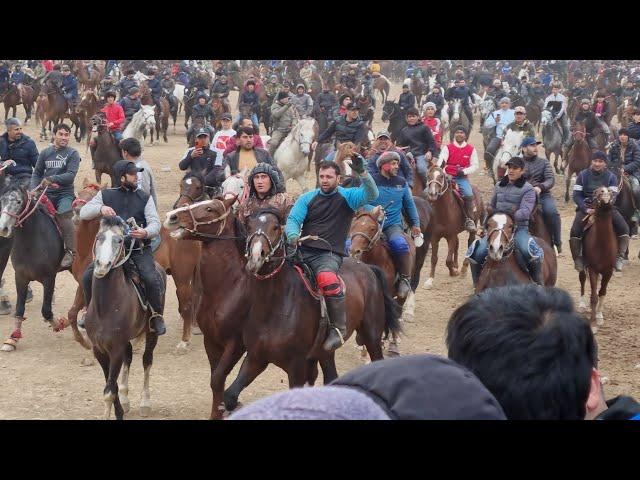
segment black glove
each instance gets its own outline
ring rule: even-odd
[[[364,159],[361,155],[357,154],[352,157],[352,170],[360,175],[364,173],[365,169],[364,164]]]
[[[458,168],[456,173],[456,177],[459,178],[463,178],[465,176],[463,168]]]

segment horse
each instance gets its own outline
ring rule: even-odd
[[[183,322],[182,338],[175,351],[179,354],[186,353],[191,339],[192,328],[195,324],[197,308],[200,298],[200,284],[199,267],[201,252],[201,243],[196,241],[179,241],[163,226],[161,232],[161,243],[155,254],[156,261],[164,268],[165,272],[173,277],[179,305],[178,309]],[[200,173],[187,172],[180,183],[180,194],[173,208],[179,208],[208,199],[204,179]]]
[[[33,88],[27,85],[22,86],[23,91],[21,100],[17,85],[13,84],[10,84],[2,99],[4,105],[5,115],[5,122],[8,117],[9,110],[12,109],[13,113],[12,117],[16,117],[17,106],[22,104],[26,114],[25,125],[31,117],[31,115],[35,98]]]
[[[185,86],[179,83],[176,83],[173,93],[174,97],[177,99],[178,105],[178,113],[180,112],[183,106],[184,102],[185,90]]]
[[[157,343],[157,334],[149,330],[149,320],[151,309],[142,306],[131,280],[125,273],[124,265],[129,258],[130,252],[126,253],[126,224],[118,217],[106,217],[101,220],[93,251],[95,259],[91,295],[91,300],[88,305],[85,323],[87,334],[92,343],[94,355],[102,367],[106,383],[103,394],[105,404],[104,419],[109,420],[113,406],[116,418],[120,421],[129,410],[128,387],[129,372],[133,354],[131,340],[146,334],[146,342],[143,357],[144,383],[140,408],[140,415],[146,417],[151,413],[151,405],[149,387],[150,370],[153,362],[153,351]],[[167,275],[156,265],[165,285]],[[122,368],[121,385],[118,385],[118,377]],[[164,303],[164,291],[161,299]]]
[[[390,83],[388,79],[383,75],[377,76],[379,77],[374,77],[373,82],[373,90],[375,95],[375,91],[379,92],[382,99],[382,105],[386,102],[388,98],[390,90]]]
[[[168,100],[165,98],[161,98],[159,102],[160,104],[160,109],[156,106],[154,107],[156,140],[159,142],[160,134],[162,133],[164,142],[167,143],[168,141],[167,135],[168,125],[170,113],[170,106]],[[150,135],[151,143],[153,144],[154,129],[150,129]]]
[[[464,215],[460,199],[457,198],[452,181],[443,169],[432,165],[427,174],[427,183],[426,190],[427,198],[433,209],[433,215],[431,223],[431,268],[429,276],[425,283],[425,287],[429,288],[433,287],[435,270],[438,259],[438,251],[440,239],[446,238],[448,246],[448,252],[446,262],[451,277],[466,273],[468,266],[468,259],[465,258],[461,272],[458,271],[458,249],[459,243],[458,234],[464,230]],[[484,217],[484,208],[479,191],[473,186],[475,209],[475,221],[477,222]],[[468,246],[472,244],[475,238],[475,233],[469,233]]]
[[[553,115],[551,111],[547,109],[544,109],[541,114],[542,136],[546,156],[551,162],[551,154],[554,154],[554,166],[556,174],[559,174],[563,171],[558,166],[560,158],[560,167],[562,167],[563,145],[563,140],[562,129],[553,119]]]
[[[52,120],[47,118],[47,111],[49,107],[49,102],[48,97],[45,92],[41,92],[38,96],[36,100],[36,109],[35,118],[36,126],[41,125],[40,138],[42,140],[47,140],[46,125],[48,120],[48,128],[51,132],[52,124],[51,126]]]
[[[467,132],[469,132],[469,125],[470,127],[469,119],[466,114],[467,113],[462,112],[462,99],[454,99],[450,104],[452,111],[451,118],[449,124],[450,142],[453,142],[456,127],[460,125],[464,127]]]
[[[77,109],[80,125],[80,135],[76,137],[76,141],[80,141],[85,136],[87,132],[92,126],[91,120],[98,111],[99,109],[99,100],[96,94],[92,90],[88,90],[83,93]],[[89,145],[90,140],[90,136],[87,136],[87,145]]]
[[[78,82],[85,90],[95,90],[100,85],[104,72],[97,68],[89,72],[88,66],[84,62],[83,60],[75,60],[73,66],[74,72],[77,76]]]
[[[215,116],[213,121],[213,125],[216,130],[220,130],[222,128],[221,117],[223,113],[230,113],[229,105],[222,101],[218,95],[214,94],[212,97],[210,104]]]
[[[574,138],[574,142],[567,155],[567,164],[563,171],[565,174],[565,187],[566,185],[564,200],[568,203],[570,196],[569,191],[572,177],[574,173],[576,174],[589,167],[591,159],[591,149],[586,138],[586,128],[582,122],[578,122],[575,126],[572,134]]]
[[[625,96],[622,101],[620,105],[617,109],[617,118],[619,123],[621,127],[626,128],[630,122],[633,122],[633,113],[635,106],[632,98],[628,96]]]
[[[68,103],[66,99],[55,85],[48,81],[43,87],[41,94],[47,95],[47,101],[41,104],[47,107],[46,112],[41,119],[42,128],[40,137],[46,139],[46,133],[45,126],[47,123],[57,125],[66,118],[69,118],[75,127],[74,137],[79,141],[78,131],[82,125],[77,113],[73,112],[71,115],[68,113],[69,107]]]
[[[359,96],[355,100],[355,104],[358,105],[361,115],[360,117],[368,127],[371,129],[374,115],[374,110],[372,107],[372,97],[368,94],[364,94]],[[362,89],[364,92],[364,84]]]
[[[540,101],[532,97],[529,102],[526,106],[526,117],[529,122],[536,127],[538,134],[540,130],[541,113],[542,107]]]
[[[319,128],[317,122],[312,118],[304,118],[299,120],[274,153],[274,161],[283,173],[285,181],[291,178],[295,179],[303,190],[307,190],[306,186],[303,181],[305,172],[308,170],[311,144],[314,142],[318,135]]]
[[[590,306],[591,310],[590,323],[593,330],[597,333],[597,326],[601,326],[604,322],[603,309],[608,284],[612,276],[616,261],[617,247],[617,239],[613,227],[611,193],[607,187],[600,187],[594,191],[594,214],[587,221],[583,238],[583,251],[585,270],[578,273],[581,287],[581,296],[578,309],[585,309],[585,282],[588,273],[591,290]],[[601,280],[600,289],[597,288],[599,279]]]
[[[170,117],[173,121],[173,129],[174,135],[176,131],[177,113],[178,115],[179,103],[175,101],[174,105],[169,104],[169,115]],[[168,90],[163,89],[163,94],[162,92],[161,98],[162,98],[166,99],[168,103],[169,102],[168,95]]]
[[[388,100],[384,102],[382,116],[381,120],[384,122],[389,122],[388,130],[391,136],[391,140],[395,142],[401,130],[407,125],[405,116],[402,113],[400,106],[392,100]]]
[[[415,96],[417,105],[421,105],[420,104],[424,89],[424,82],[420,77],[412,76],[410,83],[410,90]]]
[[[479,293],[489,288],[495,288],[508,285],[533,283],[527,271],[520,266],[521,262],[516,258],[517,254],[514,242],[515,229],[513,219],[509,215],[502,213],[496,213],[487,219],[487,231],[488,255],[477,282],[475,293]],[[550,243],[538,237],[533,237],[544,252],[544,258],[542,266],[542,278],[545,286],[555,286],[557,278],[557,260]]]
[[[325,316],[321,311],[323,300],[316,289],[307,290],[306,282],[289,262],[278,260],[278,254],[284,255],[283,227],[280,213],[273,210],[263,210],[249,217],[247,224],[246,256],[247,260],[246,269],[251,275],[249,294],[249,317],[244,325],[243,334],[247,353],[236,379],[225,394],[225,406],[229,409],[236,407],[239,394],[272,362],[287,372],[290,388],[301,387],[306,383],[312,385],[317,375],[316,361],[320,363],[326,385],[338,377],[335,362],[335,352],[326,352],[321,346],[329,329]],[[372,361],[384,359],[381,344],[383,333],[398,335],[401,330],[398,320],[401,308],[389,295],[384,273],[378,267],[358,263],[347,257],[341,266],[340,275],[345,283],[345,308],[347,320],[347,333],[345,340],[355,331],[357,344],[365,346]],[[194,214],[197,221],[208,219],[212,214],[201,216]]]
[[[524,132],[520,131],[508,130],[506,133],[502,144],[497,151],[492,163],[492,168],[490,173],[495,183],[497,181],[506,173],[506,163],[511,157],[516,156],[520,153],[520,146],[524,137]]]
[[[100,112],[91,118],[92,131],[91,135],[91,139],[95,141],[96,146],[92,153],[95,173],[97,183],[100,184],[102,175],[107,173],[111,178],[111,186],[115,185],[116,181],[113,171],[113,166],[117,161],[121,160],[121,153],[118,144],[112,134],[108,131],[106,118],[104,112]]]
[[[16,350],[18,340],[22,338],[21,327],[24,320],[25,305],[29,282],[37,281],[43,285],[43,301],[41,311],[44,320],[50,324],[54,331],[58,331],[65,326],[54,319],[51,307],[57,272],[64,253],[62,237],[55,221],[47,212],[44,206],[40,204],[46,192],[46,187],[37,199],[26,187],[13,182],[0,195],[0,236],[5,238],[14,237],[11,259],[14,270],[17,298],[15,316],[15,329],[0,350],[5,351],[12,351]]]
[[[131,120],[123,132],[123,139],[130,138],[134,138],[141,140],[146,137],[149,132],[156,127],[155,110],[155,105],[142,105],[140,109],[133,115]]]

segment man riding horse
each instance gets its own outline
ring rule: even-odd
[[[21,64],[17,63],[14,67],[14,72],[12,72],[9,81],[9,85],[15,85],[18,90],[19,96],[19,102],[22,103],[23,95],[23,85],[26,78],[26,74],[22,71]]]
[[[473,103],[473,97],[471,89],[467,86],[464,78],[458,78],[455,85],[445,93],[445,99],[449,102],[456,100],[460,100],[461,102],[462,108],[468,119],[470,131],[473,126],[473,115],[471,109],[471,103]],[[449,113],[451,118],[452,114],[451,109]]]
[[[165,288],[161,277],[156,268],[150,245],[151,239],[159,235],[161,226],[155,204],[152,197],[138,188],[137,175],[142,169],[138,168],[133,161],[121,160],[114,164],[113,170],[116,181],[115,187],[99,191],[95,197],[81,208],[80,215],[80,220],[90,220],[99,216],[110,217],[118,216],[126,220],[132,217],[139,227],[128,232],[128,240],[124,247],[130,253],[130,260],[136,267],[144,286],[149,305],[152,310],[152,315],[150,319],[150,327],[158,335],[163,335],[167,330],[162,316],[163,312],[163,293]],[[90,303],[94,265],[92,262],[85,272],[83,278],[83,287],[86,306]],[[78,323],[79,327],[84,327],[84,315]]]
[[[580,109],[575,116],[575,123],[583,123],[586,131],[586,139],[591,149],[597,149],[596,136],[598,129],[603,130],[609,139],[611,133],[609,127],[601,118],[597,117],[595,112],[591,108],[591,101],[588,99],[582,99],[580,103]],[[567,145],[567,152],[569,152],[575,141],[574,137],[572,134]]]
[[[582,238],[584,234],[586,216],[596,213],[592,205],[594,192],[600,187],[608,187],[613,197],[611,203],[615,204],[615,198],[619,192],[617,177],[606,167],[607,155],[601,151],[594,151],[591,157],[591,167],[578,173],[573,190],[573,199],[577,206],[576,212],[570,233],[570,246],[575,268],[579,272],[583,271],[585,267],[582,254]],[[621,272],[624,258],[629,243],[629,226],[616,207],[612,207],[612,220],[615,233],[618,238],[618,249],[615,270]]]
[[[150,92],[153,102],[156,107],[158,113],[162,113],[162,108],[160,103],[160,99],[162,95],[162,88],[161,81],[157,77],[157,67],[153,66],[148,71],[148,78],[146,82],[149,88]]]
[[[303,260],[312,271],[318,286],[325,298],[330,324],[329,334],[322,347],[329,353],[343,344],[346,333],[345,295],[341,281],[337,275],[345,255],[345,244],[354,212],[377,198],[379,193],[375,182],[366,171],[361,157],[356,156],[351,167],[362,180],[361,186],[347,189],[340,187],[340,167],[333,161],[320,162],[318,175],[320,188],[307,192],[300,196],[294,205],[287,220],[285,231],[290,252],[295,251],[301,237],[317,236],[317,240],[312,238],[305,241],[298,250]]]
[[[121,99],[119,103],[123,110],[125,115],[125,122],[123,126],[124,130],[131,121],[134,114],[139,111],[141,107],[141,103],[139,98],[140,94],[138,87],[134,86],[129,91],[128,95]]]
[[[564,144],[567,148],[571,139],[569,121],[567,111],[567,107],[568,105],[566,97],[560,93],[560,84],[554,83],[552,86],[552,94],[545,98],[543,109],[549,109],[553,115],[555,121],[556,121],[560,124],[562,131],[563,146]]]
[[[514,116],[515,120],[506,127],[506,131],[519,131],[524,132],[524,137],[535,137],[535,128],[533,124],[526,118],[526,110],[524,106],[519,106],[514,108]]]
[[[506,134],[507,128],[510,125],[515,121],[515,114],[514,110],[510,108],[511,104],[511,100],[507,97],[503,97],[499,102],[499,109],[490,113],[484,121],[484,127],[489,129],[495,127],[495,131],[496,135],[487,143],[486,151],[491,157],[495,157],[496,154],[501,145]]]
[[[498,213],[510,215],[516,224],[516,228],[513,239],[514,245],[527,266],[532,280],[539,285],[543,285],[542,274],[542,262],[544,253],[529,232],[529,220],[534,210],[536,199],[534,187],[523,178],[524,170],[524,160],[519,157],[513,157],[506,163],[507,173],[496,186],[490,205],[488,216]],[[474,241],[465,255],[470,261],[474,287],[477,283],[484,263],[488,253],[488,234],[481,239]]]
[[[40,153],[30,181],[30,189],[33,190],[40,186],[48,187],[46,195],[56,209],[56,218],[62,234],[62,238],[65,246],[65,254],[61,262],[60,269],[63,270],[71,267],[75,253],[75,233],[72,218],[73,214],[72,204],[75,199],[74,190],[74,180],[77,173],[80,161],[80,154],[73,148],[68,146],[71,130],[68,125],[61,123],[54,127],[53,132],[54,136],[53,144],[45,149]]]
[[[277,100],[271,105],[271,119],[272,135],[268,143],[268,151],[273,156],[278,147],[290,132],[293,127],[295,116],[293,111],[294,107],[287,93],[281,91],[277,95]]]
[[[416,172],[422,179],[425,186],[427,183],[427,177],[428,163],[436,152],[437,148],[433,137],[430,128],[422,123],[417,108],[413,107],[406,112],[407,125],[401,130],[396,143],[401,147],[409,147],[409,152],[415,161]]]
[[[175,81],[171,77],[171,73],[168,71],[163,71],[163,78],[160,83],[163,94],[167,99],[169,103],[171,112],[172,111],[177,108],[178,101],[173,93],[175,89]]]
[[[320,134],[317,140],[312,145],[312,149],[315,150],[317,144],[326,142],[335,134],[336,147],[338,143],[353,142],[358,149],[367,139],[367,134],[368,130],[366,124],[359,116],[359,106],[354,103],[349,103],[346,107],[346,113],[330,123],[326,130]],[[327,157],[327,160],[333,160],[337,151],[333,150]]]
[[[122,106],[116,102],[116,92],[110,91],[105,94],[106,105],[101,110],[101,112],[105,113],[108,131],[112,134],[118,144],[122,138],[122,128],[126,118]]]
[[[62,88],[62,93],[67,102],[68,106],[68,113],[71,114],[74,110],[79,96],[78,93],[78,82],[76,77],[71,72],[71,68],[67,65],[63,65],[62,69],[62,73],[63,77],[61,88]]]
[[[455,129],[454,136],[454,141],[446,145],[442,150],[437,162],[438,167],[444,167],[446,173],[451,176],[461,195],[464,203],[465,228],[468,232],[472,233],[476,231],[475,217],[474,212],[474,195],[472,187],[467,176],[479,169],[478,153],[474,146],[466,142],[467,134],[466,130],[461,124]]]
[[[220,154],[210,146],[210,137],[209,130],[205,128],[201,128],[197,133],[195,145],[187,150],[179,165],[180,170],[188,170],[205,176],[205,186],[214,188],[219,187],[225,179],[224,172],[224,163]]]
[[[245,201],[241,203],[238,212],[238,217],[245,225],[248,217],[257,212],[266,209],[274,209],[278,211],[283,219],[286,219],[294,203],[293,197],[286,192],[278,192],[277,186],[280,180],[278,172],[268,163],[263,162],[257,164],[250,173],[248,178],[249,194]]]
[[[138,82],[134,79],[135,71],[132,69],[125,71],[125,77],[120,80],[120,81],[116,83],[115,87],[120,89],[120,98],[121,100],[127,96],[130,92],[133,87],[139,87]]]
[[[640,145],[634,140],[629,138],[629,131],[625,128],[621,128],[618,133],[618,139],[612,145],[608,153],[609,161],[609,168],[613,170],[616,174],[622,169],[631,186],[634,197],[636,209],[634,216],[637,222],[640,219]]]

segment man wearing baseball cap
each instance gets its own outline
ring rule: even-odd
[[[401,149],[396,148],[388,131],[382,130],[376,135],[376,139],[373,145],[373,154],[367,158],[367,169],[372,176],[375,174],[379,173],[377,161],[380,156],[386,152],[394,152],[398,154],[400,158],[400,167],[398,171],[398,176],[404,178],[409,186],[410,190],[413,186],[413,171],[409,162]]]
[[[529,220],[536,203],[536,194],[532,185],[523,178],[524,168],[524,160],[519,157],[513,157],[506,163],[507,174],[496,184],[487,218],[496,213],[504,213],[512,216],[516,228],[514,236],[515,246],[519,251],[526,263],[532,280],[539,285],[543,285],[541,272],[544,253],[529,232]],[[465,256],[470,260],[474,287],[476,286],[485,260],[488,254],[488,246],[487,235],[479,240],[475,240],[469,248]]]
[[[330,123],[326,130],[320,134],[316,142],[311,145],[314,151],[318,143],[323,143],[329,140],[335,134],[335,143],[353,142],[359,148],[362,143],[367,139],[367,127],[365,123],[359,116],[359,108],[357,104],[353,103],[349,103],[346,107],[346,113]],[[327,156],[326,160],[332,160],[335,156],[335,150]]]
[[[215,134],[211,142],[211,147],[217,154],[216,165],[222,165],[222,159],[229,139],[235,137],[236,133],[236,130],[232,128],[232,117],[231,113],[227,112],[221,115],[221,128]]]
[[[180,170],[188,170],[192,172],[201,174],[206,177],[205,184],[210,187],[220,187],[224,179],[224,167],[222,159],[216,151],[210,148],[210,137],[208,129],[202,128],[197,131],[195,145],[187,150],[183,158],[179,163]],[[216,174],[209,175],[214,169]]]
[[[553,244],[556,248],[558,253],[562,253],[561,244],[561,221],[554,198],[551,191],[555,183],[555,176],[553,168],[548,159],[538,157],[538,145],[543,142],[536,141],[534,137],[530,136],[523,139],[521,146],[525,165],[524,170],[523,177],[533,186],[541,205],[544,222],[550,233]]]
[[[486,152],[493,158],[500,147],[505,136],[507,126],[511,124],[515,121],[515,114],[513,109],[511,109],[511,100],[506,96],[499,100],[499,109],[489,114],[484,122],[483,127],[489,129],[496,127],[496,136],[490,140],[486,148]]]
[[[526,110],[524,106],[519,106],[514,108],[514,116],[515,120],[506,127],[506,131],[519,131],[524,132],[524,137],[535,137],[535,129],[533,125],[526,117]]]

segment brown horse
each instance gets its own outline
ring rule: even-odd
[[[617,239],[613,227],[611,193],[607,187],[600,187],[594,191],[594,214],[586,219],[587,223],[583,238],[583,251],[585,270],[578,273],[581,287],[581,296],[579,308],[586,309],[585,298],[585,283],[588,272],[591,291],[590,305],[591,309],[590,323],[595,333],[597,328],[594,323],[600,326],[604,323],[603,308],[608,284],[612,276],[615,265],[617,252]],[[598,281],[600,277],[601,284],[598,292]]]
[[[86,135],[87,137],[87,147],[90,141],[90,136],[85,134],[92,128],[91,119],[98,111],[100,107],[100,103],[96,93],[91,90],[88,90],[83,93],[77,109],[78,116],[80,123],[80,137],[75,139],[79,141]]]
[[[390,84],[388,80],[385,76],[382,75],[378,77],[374,77],[373,84],[373,92],[378,91],[382,98],[382,105],[386,101],[389,95],[390,89]]]
[[[35,116],[36,126],[41,125],[40,138],[42,140],[47,140],[47,130],[46,126],[47,122],[47,112],[49,108],[49,102],[47,94],[41,91],[36,100],[36,109]],[[48,121],[48,130],[51,131],[52,127],[52,121],[50,118]]]
[[[59,90],[60,89],[51,82],[49,80],[43,87],[41,91],[41,95],[46,94],[47,98],[46,104],[47,108],[43,119],[41,119],[41,138],[46,139],[46,131],[45,127],[47,123],[56,125],[62,122],[65,118],[69,118],[72,123],[75,127],[74,137],[79,141],[78,131],[81,123],[79,118],[76,112],[68,113],[69,106],[67,101]],[[46,102],[42,102],[43,107]]]
[[[411,78],[410,85],[410,90],[415,96],[417,105],[420,105],[424,89],[424,81],[420,78],[415,76]]]
[[[583,122],[577,122],[572,133],[574,141],[573,145],[567,155],[567,165],[563,169],[565,172],[565,202],[568,202],[570,197],[569,192],[572,176],[589,167],[591,155],[591,149],[586,138],[586,129]]]
[[[155,111],[156,129],[155,127],[156,136],[156,140],[159,141],[160,135],[162,133],[164,142],[167,143],[168,141],[167,134],[169,122],[170,110],[170,106],[168,100],[165,98],[160,98],[160,106],[161,108],[159,112],[156,105]],[[151,137],[151,141],[153,144],[153,134],[154,130],[152,128],[150,133]]]
[[[183,321],[183,330],[181,342],[176,346],[176,353],[186,353],[191,339],[192,329],[194,325],[201,292],[196,291],[200,288],[199,266],[201,254],[201,243],[196,241],[177,241],[164,226],[161,230],[161,245],[155,253],[156,261],[163,267],[166,273],[172,276],[176,287],[176,294],[179,306],[178,310]],[[181,179],[179,196],[173,208],[179,208],[208,199],[205,190],[204,178],[200,174],[189,172]]]
[[[284,260],[284,227],[279,212],[272,210],[258,211],[247,220],[246,268],[252,275],[249,292],[251,308],[243,332],[247,353],[237,378],[225,393],[225,406],[229,409],[236,407],[239,394],[247,386],[272,362],[287,372],[290,388],[301,387],[306,383],[313,384],[317,375],[316,361],[321,365],[325,385],[336,378],[335,353],[322,350],[322,343],[326,337],[328,326],[321,313],[322,300],[316,292],[309,293],[295,268]],[[401,309],[388,293],[388,286],[383,272],[375,266],[362,264],[346,258],[339,272],[345,283],[345,307],[347,319],[347,333],[345,340],[355,331],[357,343],[366,347],[372,361],[383,359],[381,344],[383,333],[400,334],[399,318]]]
[[[83,60],[75,60],[73,63],[73,70],[77,77],[79,84],[86,90],[96,90],[100,84],[105,72],[98,67],[94,69],[93,68],[90,74],[88,67]]]
[[[487,221],[487,239],[489,250],[487,258],[484,264],[474,292],[479,293],[486,289],[515,284],[531,283],[532,281],[528,273],[521,268],[515,254],[514,236],[515,232],[513,220],[509,215],[498,213],[491,216]],[[536,241],[545,253],[542,268],[542,278],[545,286],[555,286],[557,278],[557,260],[551,244],[540,238],[535,236]]]
[[[12,117],[16,117],[17,107],[18,105],[22,104],[26,112],[25,125],[31,117],[34,101],[35,99],[33,89],[27,85],[22,85],[23,92],[21,100],[20,95],[18,88],[15,84],[10,84],[2,99],[5,111],[5,121],[8,117],[9,110],[12,109],[13,113]]]
[[[109,420],[112,407],[115,407],[116,418],[120,421],[129,409],[128,390],[128,377],[133,354],[131,340],[146,334],[146,343],[143,357],[144,383],[139,415],[145,417],[150,414],[151,408],[149,385],[149,376],[153,358],[153,351],[157,343],[157,335],[149,330],[149,318],[152,310],[142,306],[131,280],[125,273],[123,265],[128,258],[125,239],[125,225],[119,217],[106,217],[101,220],[93,251],[95,256],[91,298],[88,306],[85,323],[88,336],[92,343],[94,355],[102,367],[105,377],[106,385],[103,393],[105,405],[104,418]],[[156,265],[165,285],[167,275]],[[122,367],[123,373],[120,387],[117,382]],[[164,304],[164,291],[161,298]]]
[[[101,178],[104,173],[111,177],[111,185],[115,185],[115,180],[113,172],[113,166],[121,157],[120,149],[114,137],[108,130],[106,116],[102,111],[90,118],[92,127],[92,131],[90,136],[95,142],[96,147],[92,152],[96,179],[97,183],[101,183]]]
[[[550,232],[545,223],[542,212],[542,208],[539,202],[534,209],[529,222],[529,229],[532,236],[538,237],[544,240],[548,245],[553,246]]]
[[[468,259],[464,260],[461,273],[458,270],[458,253],[459,245],[458,234],[464,230],[464,214],[460,201],[454,191],[454,183],[442,168],[432,166],[427,173],[427,184],[426,188],[427,198],[433,207],[433,216],[431,232],[431,245],[432,249],[430,274],[425,284],[428,289],[433,286],[435,269],[437,264],[439,243],[441,238],[446,238],[448,246],[446,264],[449,270],[450,276],[458,276],[460,273],[465,274],[468,267]],[[475,218],[476,224],[484,215],[484,208],[479,191],[473,186],[475,209]],[[469,247],[475,238],[475,233],[469,233],[468,243]]]
[[[220,130],[222,128],[221,119],[222,114],[230,112],[229,105],[221,100],[217,94],[213,94],[211,101],[211,107],[215,115],[215,117],[213,121],[213,125],[216,130]]]

